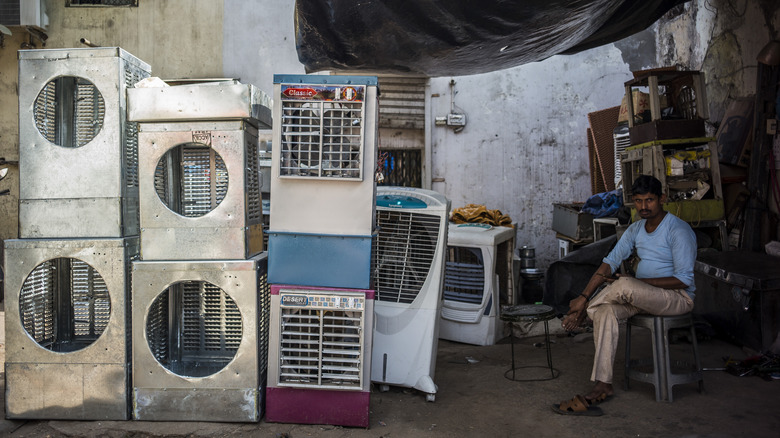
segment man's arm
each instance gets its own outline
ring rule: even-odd
[[[581,294],[577,297],[571,300],[569,304],[569,311],[566,315],[576,315],[573,317],[564,319],[562,325],[565,330],[570,331],[574,330],[579,324],[580,320],[579,316],[586,310],[588,300],[592,297],[598,287],[606,281],[612,281],[611,275],[613,270],[610,265],[603,262],[591,278]]]

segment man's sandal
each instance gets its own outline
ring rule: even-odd
[[[557,413],[564,415],[595,416],[600,416],[604,414],[600,407],[592,406],[582,395],[577,395],[570,400],[561,402],[560,404],[553,404],[552,409]]]

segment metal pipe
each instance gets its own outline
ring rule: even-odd
[[[100,47],[100,46],[91,42],[85,38],[81,37],[83,38],[80,38],[80,43],[85,45],[89,47]]]

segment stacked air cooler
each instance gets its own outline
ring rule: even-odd
[[[130,333],[130,263],[139,254],[137,137],[136,124],[126,122],[126,88],[150,75],[150,66],[119,48],[24,50],[19,52],[20,203],[19,216],[20,239],[5,241],[6,341],[6,417],[15,418],[123,420],[129,417]]]
[[[325,424],[367,427],[369,423],[370,370],[374,299],[371,274],[371,255],[374,230],[375,197],[374,164],[376,159],[377,81],[374,77],[300,75],[275,75],[269,250],[269,281],[272,287],[266,420],[271,422]]]
[[[503,337],[503,324],[499,317],[501,305],[514,304],[515,300],[512,266],[515,230],[511,227],[496,227],[484,224],[450,224],[448,234],[448,246],[445,273],[444,298],[441,315],[440,338],[458,342],[479,345],[493,345]]]
[[[128,118],[139,123],[139,183],[141,260],[133,263],[132,356],[133,419],[157,421],[218,421],[255,422],[262,418],[266,375],[270,290],[267,280],[267,256],[262,245],[262,217],[258,149],[258,128],[270,126],[270,100],[256,88],[232,80],[200,84],[128,90]]]
[[[377,235],[375,249],[375,288],[376,292],[374,338],[372,358],[371,380],[380,384],[381,390],[387,390],[390,385],[414,388],[426,394],[427,400],[434,401],[437,388],[433,380],[436,362],[447,240],[448,218],[451,202],[439,193],[427,190],[398,187],[379,187],[377,191],[377,209],[376,213]]]

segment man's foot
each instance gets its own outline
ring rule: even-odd
[[[596,381],[596,385],[594,387],[589,393],[584,396],[585,400],[591,405],[597,404],[607,400],[613,396],[614,392],[612,385],[601,381]]]
[[[562,320],[562,328],[568,332],[572,332],[581,326],[584,321],[586,316],[586,312],[584,311],[567,314]]]

